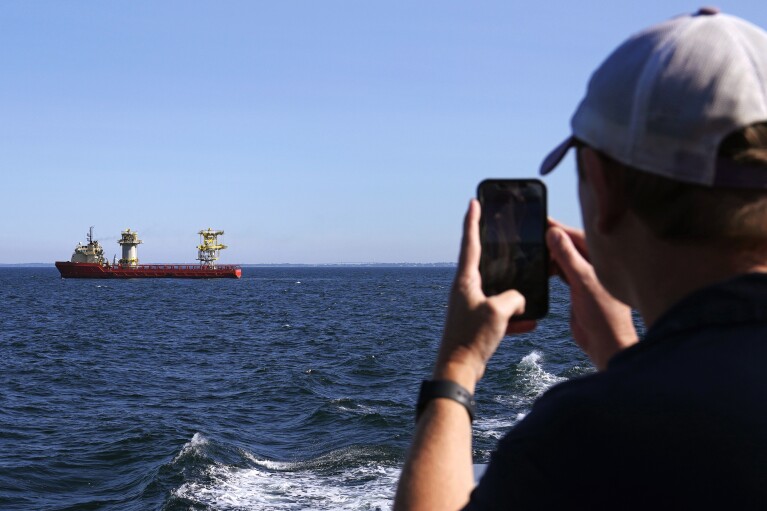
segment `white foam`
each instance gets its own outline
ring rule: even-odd
[[[190,440],[190,441],[184,444],[180,451],[176,456],[173,461],[175,463],[181,458],[187,455],[199,453],[201,449],[209,443],[208,439],[198,432],[196,432]]]
[[[382,510],[391,508],[400,469],[363,462],[358,466],[342,469],[334,474],[315,474],[316,467],[311,467],[312,463],[293,463],[258,460],[250,456],[259,467],[245,469],[217,464],[209,466],[204,482],[187,482],[175,491],[176,496],[218,511],[232,511],[242,509],[297,510],[301,509],[324,510]]]
[[[198,432],[196,432],[193,436],[189,443],[185,445],[196,446],[207,445],[208,443],[208,439]]]
[[[381,412],[378,409],[373,407],[355,403],[351,405],[342,404],[347,400],[341,399],[335,399],[330,401],[339,411],[348,412],[358,415],[370,415]]]
[[[290,462],[261,459],[245,451],[244,458],[255,466],[244,468],[216,463],[208,466],[204,477],[184,483],[173,493],[178,497],[216,511],[231,511],[245,509],[267,509],[277,511],[310,510],[378,510],[391,509],[401,468],[361,459],[357,465],[349,466],[348,453],[335,452],[315,460]],[[567,379],[545,372],[543,356],[539,351],[533,351],[520,360],[517,366],[518,389],[510,396],[497,396],[495,400],[522,411],[494,418],[480,418],[475,423],[475,433],[482,437],[498,439],[523,418],[534,400],[552,386]],[[195,433],[176,458],[203,448],[209,442],[201,433]],[[360,412],[360,407],[345,406],[340,399],[333,403],[346,412]],[[344,468],[332,468],[342,464]]]
[[[566,378],[557,376],[546,371],[543,367],[543,356],[539,351],[535,350],[529,354],[522,358],[517,367],[518,371],[518,384],[521,388],[521,392],[517,393],[514,397],[522,403],[527,402],[528,405],[554,385],[566,380]]]
[[[524,418],[535,400],[550,388],[558,383],[566,380],[567,378],[557,376],[546,371],[543,365],[544,361],[543,356],[539,351],[534,350],[520,360],[517,366],[517,377],[516,381],[517,387],[514,393],[507,395],[499,395],[494,397],[495,401],[514,410],[522,410],[512,415],[478,421],[479,428],[478,435],[487,438],[500,438],[512,427]]]
[[[518,421],[510,417],[499,417],[497,418],[480,418],[474,421],[474,434],[479,437],[488,438],[499,439]]]
[[[244,452],[244,456],[251,461],[259,466],[270,470],[279,471],[288,471],[295,470],[300,468],[301,464],[297,462],[284,462],[261,459],[257,458],[250,453]]]

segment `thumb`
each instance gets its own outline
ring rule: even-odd
[[[507,318],[511,318],[512,316],[524,314],[526,301],[524,296],[516,290],[511,289],[497,295],[489,297],[488,301],[493,303],[493,304],[500,313]]]
[[[564,230],[558,227],[553,226],[548,229],[546,237],[549,250],[553,259],[563,274],[564,279],[568,282],[578,281],[577,276],[589,271],[591,265],[581,254],[577,249],[571,239]]]

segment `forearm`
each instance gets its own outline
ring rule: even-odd
[[[467,411],[460,403],[444,398],[438,398],[431,401],[424,410],[418,422],[410,452],[401,476],[394,505],[394,510],[458,510],[466,504],[473,486],[472,453],[472,435],[471,424]]]
[[[436,380],[448,380],[458,384],[472,394],[485,369],[487,363],[506,333],[529,330],[535,325],[525,324],[521,327],[511,327],[509,321],[511,317],[524,311],[524,297],[516,291],[510,291],[491,297],[486,297],[481,290],[481,278],[479,274],[480,245],[479,240],[479,204],[472,200],[464,224],[464,234],[456,279],[452,288],[444,334],[432,377]],[[415,431],[414,439],[401,475],[395,502],[395,510],[458,510],[467,503],[474,485],[472,463],[472,433],[470,417],[464,405],[451,399],[439,397],[430,400],[423,410]]]

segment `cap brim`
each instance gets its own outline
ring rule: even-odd
[[[548,154],[547,156],[543,161],[540,167],[540,175],[545,175],[551,172],[562,160],[570,148],[576,145],[576,140],[574,136],[570,136]]]

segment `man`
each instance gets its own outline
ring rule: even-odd
[[[477,488],[473,488],[471,448],[471,394],[504,335],[533,329],[535,324],[508,321],[525,309],[525,298],[513,290],[489,298],[482,294],[479,275],[478,204],[473,200],[467,213],[456,280],[451,294],[444,335],[431,378],[442,383],[425,383],[419,399],[420,415],[411,451],[402,473],[395,504],[395,509],[767,509],[767,33],[745,21],[706,8],[693,15],[678,17],[647,29],[626,41],[593,73],[586,95],[572,119],[572,135],[543,162],[542,173],[552,171],[570,147],[577,151],[579,191],[585,234],[553,222],[546,237],[557,273],[570,285],[573,337],[594,363],[599,372],[555,386],[537,401],[529,414],[502,440]],[[649,330],[640,342],[632,325],[629,307],[637,308]]]

